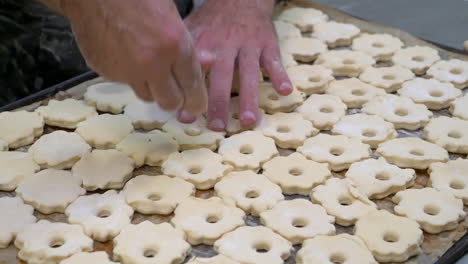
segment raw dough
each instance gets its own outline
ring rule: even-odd
[[[154,130],[152,129],[161,128],[168,121],[176,117],[176,111],[170,112],[162,110],[156,102],[146,102],[138,100],[127,105],[124,110],[124,114],[129,117],[135,129]]]
[[[450,109],[449,109],[453,116],[456,117],[466,120],[468,120],[468,95],[465,95],[465,96],[458,98],[451,103],[450,105]]]
[[[418,222],[422,229],[428,233],[435,234],[445,231],[456,229],[459,221],[463,220],[466,214],[463,209],[463,203],[461,199],[455,198],[452,194],[439,191],[432,188],[425,188],[421,189],[410,189],[398,192],[392,199],[393,202],[397,204],[394,208],[395,213],[402,216],[407,217]]]
[[[37,164],[44,168],[67,169],[71,168],[79,159],[91,150],[91,148],[77,133],[71,132],[66,132],[61,130],[57,130],[49,134],[44,135],[35,142],[28,150]]]
[[[446,163],[442,163],[438,162],[430,165],[429,170],[430,179],[428,185],[440,191],[453,194],[457,198],[463,199],[464,203],[468,205],[468,174],[466,173],[468,170],[468,160],[460,158],[456,160],[451,160]]]
[[[296,66],[298,65],[297,61],[294,59],[293,55],[287,52],[283,49],[282,50],[280,46],[280,51],[281,59],[283,67],[287,69],[287,68],[291,67]]]
[[[185,235],[183,231],[173,228],[169,223],[154,224],[148,220],[136,225],[127,225],[114,240],[114,247],[113,251],[115,259],[126,264],[178,264],[183,262],[191,249],[190,245],[185,240]]]
[[[115,262],[110,261],[108,256],[106,252],[100,251],[97,252],[91,252],[93,253],[84,252],[78,253],[60,262],[60,264],[81,264],[85,263],[100,264],[118,264]]]
[[[278,20],[277,21],[273,21],[277,35],[279,40],[287,38],[297,38],[302,36],[301,32],[298,28],[293,25],[289,23]]]
[[[26,203],[32,205],[35,209],[44,214],[59,213],[63,213],[66,207],[80,196],[86,193],[84,189],[80,187],[82,181],[75,177],[68,171],[52,169],[45,169],[23,180],[18,186],[15,193],[20,196]]]
[[[393,64],[402,66],[412,70],[415,74],[419,75],[423,75],[427,70],[433,64],[440,59],[440,57],[437,50],[429,47],[421,46],[412,46],[396,51],[392,58]]]
[[[321,235],[312,239],[306,240],[302,247],[298,252],[296,258],[296,264],[324,263],[335,263],[358,264],[377,264],[371,252],[367,248],[365,244],[359,237],[346,234],[340,234],[335,236],[325,236]]]
[[[327,130],[331,129],[334,124],[341,118],[346,115],[347,106],[344,104],[338,96],[325,94],[323,95],[313,94],[306,99],[303,104],[296,109],[296,112],[300,113],[304,118],[312,122],[313,126],[321,130]]]
[[[30,264],[57,264],[74,254],[84,251],[93,251],[93,240],[86,236],[80,225],[72,225],[64,223],[52,223],[46,220],[41,220],[37,223],[31,224],[27,226],[19,232],[15,241],[15,245],[19,250],[18,257]]]
[[[100,150],[96,149],[89,153],[85,154],[80,161],[79,161],[73,166],[72,171],[74,176],[82,181],[84,189],[91,191],[99,189],[119,189],[123,187],[125,183],[131,176],[134,168],[132,159],[128,157],[125,153],[115,150]]]
[[[340,46],[347,46],[351,45],[353,38],[359,35],[360,29],[352,24],[339,23],[334,21],[330,21],[325,23],[321,23],[314,26],[314,30],[313,31],[312,36],[322,41],[327,43],[330,48],[334,48]]]
[[[293,199],[295,200],[281,201],[271,209],[260,214],[260,218],[263,225],[270,228],[287,239],[294,244],[300,244],[305,240],[320,235],[335,235],[334,217],[328,215],[323,207],[311,203],[304,199]]]
[[[384,158],[380,157],[379,159],[369,159],[352,164],[346,173],[345,177],[351,179],[355,184],[365,195],[371,199],[382,199],[401,190],[408,188],[413,185],[416,177],[415,171],[412,169],[401,169],[394,165],[387,163]]]
[[[175,138],[179,145],[181,150],[186,150],[200,148],[208,148],[212,150],[216,150],[220,141],[224,138],[224,132],[217,132],[207,129],[206,121],[203,117],[199,117],[196,121],[190,124],[185,124],[181,123],[176,119],[171,119],[164,125],[162,129],[169,134]]]
[[[248,226],[244,226],[224,235],[223,237],[215,242],[214,247],[215,251],[226,256],[242,263],[269,264],[282,264],[290,255],[293,248],[290,242],[274,232],[270,229],[262,226],[258,226],[252,227]]]
[[[392,123],[386,121],[382,118],[378,116],[373,115],[361,114],[354,114],[345,116],[333,126],[332,133],[344,135],[352,138],[356,138],[362,141],[363,143],[368,144],[373,148],[377,148],[379,144],[386,141],[397,137],[397,133]]]
[[[320,40],[312,38],[302,37],[296,38],[281,39],[280,42],[281,49],[285,52],[291,54],[296,61],[305,62],[311,62],[315,60],[319,55],[327,50],[327,45]]]
[[[83,101],[81,101],[69,98],[62,101],[55,100],[53,99],[49,101],[47,106],[40,106],[34,111],[43,117],[47,125],[59,127],[72,129],[76,128],[79,123],[89,118],[97,115],[96,109],[94,107],[86,105]]]
[[[385,91],[372,85],[365,83],[358,79],[353,77],[345,79],[332,81],[329,85],[326,91],[327,94],[338,96],[347,106],[349,108],[361,108],[363,104],[367,103],[377,96],[386,95]]]
[[[94,106],[100,111],[104,112],[108,112],[118,114],[122,112],[124,107],[129,104],[137,100],[137,98],[131,87],[125,84],[119,83],[107,82],[103,82],[89,86],[84,96],[85,101],[90,105]]]
[[[355,184],[348,179],[332,178],[326,181],[325,185],[320,185],[314,188],[311,193],[311,198],[314,203],[317,203],[324,207],[328,214],[335,216],[337,224],[344,226],[349,226],[354,224],[358,219],[372,211],[376,211],[377,207],[373,202],[369,200],[365,194],[359,190]]]
[[[32,175],[40,169],[40,168],[34,160],[31,154],[22,152],[16,152],[13,151],[9,152],[0,152],[0,191],[14,191],[19,183],[20,183],[26,178]]]
[[[418,223],[410,219],[394,215],[384,210],[376,210],[360,218],[357,222],[355,228],[355,235],[361,238],[365,243],[376,259],[380,262],[404,262],[412,256],[417,255],[421,252],[420,246],[424,240],[423,233],[419,227]]]
[[[328,16],[321,11],[313,8],[292,7],[283,11],[278,17],[278,19],[295,25],[297,27],[303,32],[312,31],[314,25],[328,21]]]
[[[416,79],[405,82],[400,90],[397,91],[400,96],[411,98],[415,103],[425,104],[430,110],[438,110],[443,108],[447,108],[452,101],[458,97],[462,96],[462,92],[449,83],[443,83],[434,79],[414,78]]]
[[[448,82],[452,83],[456,87],[462,89],[468,87],[468,61],[464,61],[457,59],[451,59],[446,61],[442,60],[437,62],[428,69],[427,75],[442,82]]]
[[[187,264],[241,264],[228,258],[223,255],[216,255],[216,256],[209,258],[199,258],[197,257],[189,261]]]
[[[211,189],[221,178],[232,170],[232,166],[223,164],[223,157],[220,155],[206,148],[201,148],[199,149],[187,150],[180,153],[176,152],[172,153],[162,165],[162,170],[164,174],[181,178],[193,184],[198,189],[204,190]]]
[[[300,65],[287,68],[286,70],[294,87],[298,90],[308,95],[316,93],[323,93],[326,89],[331,81],[334,80],[333,73],[331,70],[320,65],[311,65],[304,64]]]
[[[284,197],[281,192],[281,188],[268,180],[268,178],[262,175],[258,175],[251,171],[242,171],[238,172],[231,172],[216,184],[214,188],[218,196],[222,198],[228,205],[236,206],[253,215],[258,216],[262,212],[272,208],[276,203],[284,199]]]
[[[224,234],[232,231],[238,227],[244,225],[245,213],[240,209],[236,207],[228,206],[218,197],[212,197],[208,199],[189,197],[181,202],[174,212],[174,216],[171,220],[171,223],[178,229],[182,230],[186,233],[188,242],[193,245],[205,244],[206,245],[211,245]]]
[[[358,139],[340,135],[334,135],[320,134],[306,140],[303,145],[296,150],[308,158],[320,163],[328,163],[332,171],[340,171],[348,168],[353,163],[370,157],[371,151],[369,145],[363,143]]]
[[[332,50],[327,52],[320,54],[315,63],[316,64],[324,66],[332,70],[335,76],[356,77],[366,68],[371,66],[375,64],[375,60],[371,56],[359,51],[343,50]]]
[[[282,96],[277,93],[276,92],[271,83],[264,82],[260,84],[259,91],[259,107],[263,109],[266,113],[271,114],[278,112],[291,112],[304,101],[304,94],[296,89],[293,89],[292,93],[286,96]]]
[[[448,152],[438,145],[428,142],[416,137],[406,137],[404,138],[397,138],[380,144],[375,153],[380,156],[384,157],[389,162],[403,168],[427,169],[430,164],[436,162],[443,162],[449,160]]]
[[[0,140],[0,152],[3,151],[8,151],[9,147],[8,148],[8,143],[5,141],[1,139]]]
[[[233,166],[235,170],[258,170],[263,163],[278,155],[278,151],[276,147],[273,139],[265,136],[260,132],[256,131],[245,131],[243,132],[232,136],[221,141],[218,153],[222,155],[225,162]]]
[[[303,144],[304,141],[309,137],[318,133],[319,131],[315,129],[310,121],[304,119],[300,113],[280,113],[282,112],[271,115],[264,115],[260,123],[256,128],[256,130],[261,131],[265,136],[273,138],[278,147],[288,149],[295,149]]]
[[[455,153],[468,154],[468,121],[462,120],[456,118],[452,118],[444,116],[441,116],[436,118],[431,119],[429,123],[425,126],[423,134],[423,138],[444,148],[448,151]]]
[[[33,112],[28,112],[24,111],[12,112],[6,111],[0,113],[0,140],[6,141],[10,149],[18,148],[24,146],[28,145],[34,142],[34,139],[42,135],[43,132],[44,122],[43,118],[38,114]]]
[[[127,203],[133,207],[138,212],[144,214],[159,214],[166,215],[171,214],[181,201],[195,193],[195,187],[190,183],[178,178],[172,178],[164,175],[156,176],[140,175],[130,180],[125,186],[124,191]]]
[[[278,156],[267,162],[262,166],[264,175],[271,181],[281,187],[284,194],[292,195],[293,194],[308,195],[312,189],[332,176],[327,164],[319,163],[305,158],[302,154],[295,152],[286,157],[282,156]]]
[[[410,99],[406,97],[401,97],[391,94],[377,97],[362,106],[362,112],[367,114],[380,116],[389,122],[393,123],[396,129],[417,130],[428,123],[433,114],[432,112],[428,110],[426,106],[422,104],[416,104]]]
[[[130,134],[119,143],[116,145],[116,149],[126,154],[133,159],[136,168],[144,165],[155,166],[160,166],[172,152],[178,152],[179,146],[176,140],[170,135],[159,130],[154,130],[148,133],[134,133]]]
[[[394,92],[401,88],[402,84],[406,81],[413,79],[414,75],[412,71],[408,69],[401,66],[395,65],[396,66],[384,67],[379,67],[377,68],[373,67],[369,67],[364,70],[359,77],[362,81],[383,89],[389,93]]]
[[[114,148],[116,144],[117,144],[121,141],[134,130],[130,120],[127,116],[123,115],[116,115],[104,114],[102,115],[96,116],[89,119],[78,124],[76,131],[79,134],[85,139],[85,141],[95,148],[102,149]]]
[[[404,44],[400,39],[391,35],[387,34],[372,34],[364,33],[354,39],[352,45],[352,49],[357,51],[361,51],[373,57],[377,61],[389,61],[395,52],[402,48]]]
[[[68,222],[71,224],[78,224],[82,226],[86,234],[93,239],[101,242],[105,242],[112,239],[119,234],[122,229],[131,222],[131,218],[134,211],[126,202],[123,193],[118,194],[115,190],[110,190],[102,194],[94,194],[80,197],[68,206],[65,212],[68,218]]]
[[[2,213],[2,217],[0,217],[0,249],[8,247],[10,243],[16,236],[16,235],[28,225],[36,222],[36,217],[33,215],[34,209],[32,206],[22,203],[24,202],[18,197],[0,197],[0,210]]]
[[[229,114],[226,128],[226,132],[230,135],[233,135],[239,133],[243,131],[248,130],[255,126],[255,124],[251,126],[246,126],[242,125],[239,119],[240,104],[240,100],[239,96],[234,96],[236,97],[231,97],[229,107]],[[262,109],[258,109],[259,113],[259,120],[263,119],[264,112]]]

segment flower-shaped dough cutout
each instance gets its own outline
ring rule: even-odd
[[[403,168],[426,169],[434,162],[446,162],[449,158],[448,152],[443,148],[435,144],[428,142],[416,137],[408,137],[404,138],[397,138],[380,144],[375,153],[385,158],[389,162]]]
[[[314,26],[314,30],[313,31],[312,36],[326,43],[331,48],[342,46],[347,46],[351,45],[353,38],[359,35],[360,29],[353,24],[339,23],[334,21],[330,21],[325,23],[321,23]]]
[[[265,115],[256,128],[256,130],[261,131],[265,136],[273,138],[277,146],[281,148],[291,149],[295,149],[303,144],[304,141],[309,137],[318,133],[319,131],[313,127],[311,122],[303,118],[301,114],[297,113],[276,113],[272,115]]]
[[[197,257],[189,261],[187,264],[240,264],[240,263],[229,258],[223,255],[216,255],[216,256],[209,258],[201,258]]]
[[[284,194],[292,195],[293,194],[308,195],[313,188],[331,177],[331,173],[328,167],[328,164],[320,163],[305,158],[301,153],[295,152],[286,157],[282,156],[278,156],[267,162],[262,166],[264,175],[271,181],[281,187]]]
[[[293,24],[297,27],[303,32],[312,31],[314,25],[328,21],[328,16],[318,9],[310,8],[296,7],[292,7],[285,10],[278,16],[278,20]]]
[[[193,245],[197,245],[202,244],[211,245],[224,234],[244,225],[245,212],[236,207],[226,205],[219,197],[212,197],[208,199],[189,197],[181,202],[174,212],[174,216],[171,220],[171,223],[178,229],[182,230],[186,233],[188,242]]]
[[[311,197],[312,201],[319,204],[324,207],[328,214],[335,216],[337,224],[344,226],[349,226],[354,224],[358,219],[372,211],[376,210],[377,206],[360,190],[357,187],[352,181],[345,179],[332,178],[326,181],[325,185],[320,185],[314,188],[311,193]]]
[[[389,122],[393,123],[396,129],[416,130],[428,123],[433,114],[432,112],[428,110],[426,106],[422,104],[417,104],[407,97],[401,97],[391,94],[377,97],[363,105],[362,112],[367,114],[380,116]]]
[[[60,264],[78,264],[89,263],[110,264],[118,264],[115,262],[113,262],[109,260],[109,256],[105,253],[107,252],[97,251],[99,252],[91,252],[93,253],[86,252],[82,252],[75,254],[72,256],[61,261]]]
[[[436,162],[430,165],[429,170],[430,179],[428,185],[436,189],[445,193],[451,193],[456,197],[463,200],[464,204],[468,204],[468,176],[466,173],[468,170],[468,160],[460,158],[456,160],[451,160],[445,163]]]
[[[126,154],[133,159],[136,168],[144,165],[155,166],[161,165],[172,152],[178,152],[179,146],[176,140],[170,135],[159,130],[155,130],[148,133],[131,133],[119,143],[116,145],[116,149]]]
[[[282,63],[284,68],[286,68],[286,69],[290,67],[297,66],[298,64],[298,63],[294,58],[292,54],[288,53],[285,51],[281,49],[280,50],[281,61]]]
[[[370,101],[374,98],[378,96],[384,95],[387,93],[382,89],[378,88],[372,85],[366,83],[354,77],[345,79],[332,81],[329,85],[326,91],[327,94],[338,96],[347,106],[349,108],[361,108],[362,105]]]
[[[376,259],[380,262],[403,262],[415,255],[418,255],[421,251],[420,247],[424,238],[423,233],[419,227],[418,223],[410,219],[394,215],[385,210],[376,210],[358,219],[355,228],[355,235],[361,238],[365,243]]]
[[[160,107],[156,102],[146,102],[138,100],[127,105],[124,110],[124,114],[129,117],[135,129],[153,130],[154,129],[161,128],[168,121],[176,117],[176,111],[169,112],[162,109]]]
[[[106,82],[90,85],[84,95],[84,99],[88,104],[96,107],[100,111],[105,112],[109,112],[114,114],[118,114],[122,112],[125,106],[137,100],[137,98],[131,87],[125,84],[120,83]]]
[[[263,109],[266,113],[271,114],[278,112],[291,112],[304,101],[304,94],[298,90],[294,88],[290,95],[283,96],[278,94],[273,87],[271,83],[264,82],[260,84],[259,91],[259,107]]]
[[[253,170],[258,170],[263,163],[278,155],[278,151],[275,145],[275,141],[271,138],[264,136],[261,132],[255,131],[245,131],[243,132],[232,136],[221,141],[218,153],[222,155],[225,162],[233,166],[237,170],[244,170],[248,169]]]
[[[345,176],[353,181],[360,191],[362,191],[365,195],[371,199],[381,199],[397,192],[405,189],[413,185],[416,177],[415,171],[412,169],[402,169],[394,165],[390,164],[383,158],[377,159],[369,159],[352,164],[348,170]]]
[[[37,164],[44,168],[67,169],[71,168],[83,156],[91,150],[91,146],[88,145],[79,134],[72,132],[66,132],[61,130],[57,130],[49,134],[47,134],[38,139],[28,150]]]
[[[215,242],[214,247],[215,251],[241,263],[275,264],[282,264],[289,257],[293,248],[291,242],[277,234],[267,227],[259,226],[254,227],[244,226],[224,235],[223,237]]]
[[[239,172],[231,172],[215,185],[215,190],[218,196],[224,200],[224,202],[230,205],[236,206],[253,215],[258,216],[262,212],[271,208],[279,201],[285,199],[281,192],[281,188],[268,180],[268,178],[262,175],[258,175],[251,171],[241,171]]]
[[[402,66],[411,70],[418,75],[423,75],[427,70],[431,66],[440,59],[440,57],[437,50],[429,47],[421,46],[413,46],[405,48],[396,51],[392,58],[393,64]]]
[[[403,47],[403,42],[398,38],[388,34],[370,34],[364,33],[354,39],[352,45],[352,49],[357,51],[361,51],[371,56],[378,61],[389,61],[395,52]]]
[[[290,67],[286,69],[288,75],[295,88],[296,89],[308,95],[316,93],[323,93],[326,89],[331,81],[334,80],[333,73],[331,70],[320,65],[311,65],[304,64],[296,66]]]
[[[0,197],[0,209],[3,213],[1,218],[0,216],[0,249],[8,247],[10,243],[16,236],[16,235],[28,225],[36,222],[36,217],[33,215],[34,209],[32,206],[22,203],[24,202],[18,197]]]
[[[114,249],[113,251],[115,259],[123,263],[154,264],[152,263],[169,264],[179,264],[183,262],[191,249],[190,245],[185,240],[185,235],[183,231],[173,228],[169,223],[155,224],[148,221],[135,225],[127,225],[114,240]]]
[[[327,52],[320,54],[315,63],[315,64],[323,66],[332,70],[335,76],[356,77],[366,68],[371,66],[375,64],[375,60],[371,56],[359,51],[343,50],[332,50]]]
[[[295,200],[281,201],[271,209],[260,214],[261,222],[265,225],[284,237],[294,244],[300,244],[305,240],[320,235],[335,235],[334,217],[328,215],[323,207],[311,203],[307,200],[303,199],[293,199]]]
[[[467,154],[468,152],[468,121],[456,118],[452,118],[444,116],[441,116],[436,118],[431,119],[429,123],[425,126],[423,134],[423,138],[444,148],[450,152],[456,153]]]
[[[398,92],[399,96],[407,97],[417,103],[426,105],[429,109],[433,110],[437,110],[448,107],[452,101],[461,96],[462,96],[462,92],[449,83],[443,83],[434,79],[415,78],[415,79],[405,82],[402,87]]]
[[[93,107],[86,104],[82,101],[77,100],[69,98],[62,101],[55,100],[53,99],[49,101],[47,106],[41,106],[36,109],[35,112],[42,116],[44,120],[47,125],[59,127],[72,129],[76,128],[79,123],[89,118],[97,115],[96,109]]]
[[[227,134],[232,135],[239,133],[246,130],[252,129],[255,125],[247,126],[242,125],[240,119],[239,120],[240,102],[240,97],[238,96],[233,96],[235,97],[231,97],[229,105],[229,114],[226,129]],[[259,113],[260,115],[259,120],[263,119],[264,112],[263,109],[259,109]]]
[[[195,193],[195,187],[190,183],[178,178],[172,178],[164,175],[156,176],[140,175],[127,182],[123,191],[125,195],[127,203],[133,207],[138,212],[144,214],[158,214],[167,215],[172,213],[181,201]]]
[[[320,40],[314,38],[299,37],[295,38],[280,39],[280,43],[281,49],[283,52],[291,54],[296,61],[305,62],[311,62],[315,60],[319,55],[327,50],[327,45]]]
[[[293,38],[297,38],[302,36],[300,30],[292,24],[279,20],[275,20],[277,21],[273,21],[274,26],[278,37],[278,39]]]
[[[313,126],[321,130],[327,130],[331,129],[334,124],[341,118],[346,115],[347,106],[344,104],[338,96],[323,94],[325,95],[313,94],[306,99],[303,104],[296,109],[296,112],[300,113],[304,118],[312,122]]]
[[[0,113],[0,140],[6,141],[7,145],[11,149],[17,148],[28,145],[34,142],[34,139],[42,135],[43,132],[44,122],[43,118],[37,113],[22,111],[12,112],[6,111]]]
[[[450,109],[449,109],[453,116],[461,119],[468,120],[468,95],[465,95],[465,96],[458,98],[451,103],[450,105]]]
[[[134,211],[126,202],[123,193],[118,193],[114,190],[110,190],[102,194],[94,194],[80,197],[68,206],[65,213],[68,217],[68,222],[71,224],[78,224],[82,226],[86,234],[93,239],[101,242],[105,242],[112,239],[119,234],[122,229],[131,222],[131,218]]]
[[[335,263],[358,264],[377,264],[371,252],[367,248],[365,244],[359,237],[346,234],[341,234],[334,236],[325,236],[321,235],[305,241],[302,247],[298,252],[296,258],[296,264],[319,263]]]
[[[365,82],[375,86],[383,89],[387,92],[391,93],[396,91],[401,88],[402,84],[406,81],[413,79],[414,75],[412,71],[408,69],[401,66],[395,65],[396,66],[384,67],[377,67],[379,68],[371,67],[366,68],[360,75],[359,79]]]
[[[128,157],[125,153],[115,150],[102,150],[96,149],[89,153],[85,154],[80,161],[79,161],[73,166],[72,171],[74,176],[83,182],[83,186],[86,190],[109,189],[119,189],[123,187],[125,183],[131,176],[134,168],[132,159]]]
[[[172,153],[162,165],[162,170],[164,174],[181,178],[195,185],[196,189],[206,190],[211,188],[225,175],[232,170],[232,166],[223,164],[223,157],[220,155],[206,148],[187,150],[180,153],[176,152]]]
[[[437,62],[428,69],[427,75],[442,82],[448,82],[452,83],[456,87],[462,89],[468,86],[468,62],[457,59],[451,59],[449,60],[442,60]]]
[[[87,192],[81,187],[81,180],[73,176],[69,171],[50,169],[45,169],[23,180],[17,187],[16,192],[24,201],[26,203],[32,205],[35,209],[44,214],[59,213],[63,213],[66,207],[80,196]]]
[[[72,225],[64,223],[53,223],[46,220],[41,220],[38,222],[33,224],[27,225],[24,229],[19,232],[15,241],[15,245],[19,250],[18,257],[28,263],[34,264],[45,263],[58,263],[74,254],[84,251],[93,251],[93,240],[84,234],[83,229],[78,225]]]
[[[368,144],[373,148],[377,148],[379,144],[386,141],[397,137],[397,133],[392,123],[386,121],[382,118],[378,116],[363,114],[354,114],[345,116],[333,126],[332,133],[344,135],[352,138],[356,138],[362,141],[363,143]]]
[[[34,160],[31,154],[22,152],[16,152],[13,151],[9,152],[0,152],[0,191],[14,191],[19,183],[20,183],[26,178],[32,175],[40,169],[40,168]]]
[[[348,168],[353,163],[367,158],[370,156],[371,152],[369,145],[363,143],[358,139],[340,135],[336,135],[318,134],[318,135],[308,139],[304,143],[304,145],[298,148],[298,151],[308,158],[321,163],[328,163],[332,171],[340,171]]]
[[[452,194],[439,191],[433,188],[425,188],[421,189],[410,189],[398,192],[392,199],[393,202],[397,204],[394,208],[396,214],[409,218],[418,222],[422,229],[427,232],[432,234],[436,234],[444,231],[456,229],[459,221],[463,220],[466,215],[463,209],[463,203],[461,199],[455,198]]]
[[[102,149],[114,148],[114,147],[134,130],[130,120],[127,116],[123,115],[117,115],[103,114],[91,118],[78,124],[76,132],[82,136],[85,141],[95,148]]]
[[[176,119],[171,119],[164,125],[162,129],[169,134],[175,138],[179,145],[181,150],[186,150],[200,148],[208,148],[212,150],[216,150],[220,141],[224,138],[224,132],[217,132],[207,129],[206,121],[203,117],[199,117],[196,121],[190,124],[185,124],[181,123]]]

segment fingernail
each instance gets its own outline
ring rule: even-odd
[[[209,123],[209,128],[215,131],[220,131],[224,130],[225,126],[225,125],[224,121],[218,118],[214,119]]]
[[[251,111],[244,111],[241,116],[241,120],[242,124],[247,125],[251,125],[255,123],[256,122],[256,118],[255,114]]]
[[[178,114],[178,118],[180,122],[185,123],[191,123],[195,121],[196,119],[196,117],[184,110],[180,110]]]
[[[291,93],[292,92],[292,88],[290,84],[286,82],[285,82],[281,84],[279,91],[279,93],[283,95],[287,95]]]

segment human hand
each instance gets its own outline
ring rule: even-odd
[[[197,52],[211,55],[214,59],[211,66],[209,75],[210,81],[208,105],[208,125],[210,129],[220,131],[225,129],[228,118],[231,88],[234,70],[238,67],[240,78],[240,112],[239,119],[243,125],[253,125],[258,119],[258,93],[260,66],[264,67],[277,92],[282,95],[286,95],[292,92],[292,85],[282,65],[278,42],[274,27],[271,21],[271,17],[275,0],[208,0],[202,7],[191,14],[185,22],[194,39]]]

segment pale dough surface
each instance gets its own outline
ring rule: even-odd
[[[293,7],[283,11],[278,17],[278,19],[288,23],[294,24],[297,27],[303,32],[312,31],[314,25],[328,21],[328,16],[321,11],[313,8]]]
[[[176,117],[176,111],[169,112],[162,110],[156,102],[146,102],[138,100],[127,105],[124,109],[124,114],[129,117],[135,129],[154,130],[152,129],[161,128],[168,121]]]
[[[327,45],[322,41],[318,39],[305,37],[298,37],[294,38],[281,39],[280,42],[281,50],[287,53],[291,54],[296,61],[305,62],[311,62],[315,60],[319,55],[327,50]]]
[[[4,141],[5,140],[0,139],[0,151],[8,151],[9,147],[8,146],[8,142]]]
[[[330,21],[328,22],[322,23],[315,25],[313,31],[312,36],[326,43],[330,48],[334,48],[340,46],[347,46],[351,45],[353,38],[359,35],[360,29],[352,24],[339,23],[334,21]]]
[[[0,248],[6,248],[15,237],[21,231],[28,225],[36,222],[37,218],[33,215],[34,209],[32,206],[23,203],[23,201],[18,197],[2,197],[0,200],[0,210],[2,213],[2,217],[0,217]]]
[[[90,253],[86,252],[82,252],[75,254],[72,256],[68,258],[63,260],[60,264],[82,264],[86,263],[107,264],[116,264],[116,262],[114,262],[110,261],[108,255],[104,252],[100,251],[98,252],[94,252]]]
[[[464,95],[463,97],[458,98],[451,103],[450,105],[450,109],[449,109],[453,116],[456,117],[466,120],[468,120],[468,95]]]
[[[403,42],[398,38],[388,34],[372,34],[364,33],[354,39],[352,45],[352,49],[357,51],[361,51],[371,56],[378,61],[389,61],[395,52],[400,49],[404,46]]]
[[[349,108],[361,108],[363,104],[367,103],[377,96],[385,95],[386,94],[385,90],[376,87],[372,85],[366,83],[358,79],[353,77],[340,80],[331,81],[326,91],[327,94],[338,96],[347,106]]]
[[[427,75],[442,82],[450,82],[456,87],[460,89],[466,88],[468,85],[468,62],[457,59],[452,59],[450,60],[442,60],[437,62],[428,69]]]
[[[293,38],[301,37],[301,31],[296,27],[293,24],[285,22],[280,20],[277,20],[273,22],[278,38],[278,39]]]
[[[44,118],[45,122],[47,125],[60,127],[72,129],[76,128],[78,123],[83,121],[89,118],[97,115],[96,109],[94,107],[86,105],[83,101],[81,101],[74,99],[69,98],[62,101],[60,101],[53,99],[48,102],[48,105],[38,107],[35,111]]]
[[[9,152],[0,152],[0,191],[14,191],[19,183],[20,183],[26,178],[31,176],[36,172],[40,170],[40,168],[34,160],[32,155],[28,153],[11,151]]]
[[[84,96],[85,101],[90,105],[94,106],[100,111],[105,112],[109,112],[114,114],[118,114],[122,112],[125,106],[137,100],[137,98],[131,87],[125,84],[119,83],[107,82],[103,82],[89,86]]]
[[[278,112],[291,112],[304,101],[305,94],[296,89],[293,89],[292,93],[288,95],[284,96],[278,94],[273,87],[271,83],[267,82],[260,83],[259,92],[259,107],[263,109],[266,113],[271,114]]]
[[[330,50],[319,55],[317,59],[314,63],[318,65],[321,65],[332,70],[335,76],[356,77],[366,68],[371,66],[375,64],[375,60],[371,56],[364,53],[360,51],[344,50]]]
[[[5,141],[10,149],[14,149],[20,147],[28,145],[34,142],[34,139],[42,135],[43,131],[44,124],[44,120],[39,114],[32,112],[21,111],[15,112],[10,112],[6,111],[0,113],[0,127],[3,129],[0,129],[0,140]]]
[[[316,93],[323,93],[327,88],[329,83],[334,80],[333,74],[332,70],[320,65],[315,65],[301,64],[303,65],[293,66],[286,69],[291,81],[296,89],[309,95]]]
[[[233,96],[235,97],[231,97],[229,105],[229,114],[226,129],[227,134],[229,135],[233,135],[253,128],[256,124],[249,126],[242,125],[239,118],[240,104],[240,97],[238,96]],[[259,120],[263,119],[264,112],[263,109],[258,109],[259,113]]]
[[[444,116],[440,116],[432,119],[430,121],[425,127],[423,133],[423,138],[440,146],[444,148],[448,151],[454,153],[468,154],[468,121],[456,118],[452,118]]]
[[[383,89],[389,93],[394,92],[400,89],[402,84],[406,81],[412,80],[415,76],[412,71],[408,69],[397,65],[387,67],[369,67],[364,70],[359,76],[360,80],[375,86]]]
[[[453,194],[456,197],[463,200],[464,204],[468,204],[468,174],[466,173],[468,170],[468,160],[460,158],[449,161],[445,163],[439,162],[431,164],[429,168],[429,173],[430,177],[428,185],[440,191]]]
[[[304,118],[312,122],[313,126],[318,129],[323,130],[327,130],[331,129],[334,124],[341,118],[346,115],[347,106],[344,104],[338,96],[325,94],[313,94],[306,99],[303,104],[296,109],[296,112],[300,113]]]
[[[402,66],[411,70],[418,75],[423,75],[431,65],[432,66],[436,61],[441,60],[437,50],[429,47],[421,46],[413,46],[405,48],[396,51],[392,58],[393,64]]]
[[[230,259],[227,257],[223,255],[216,255],[216,256],[209,258],[195,258],[189,261],[187,264],[240,264],[240,263]]]

